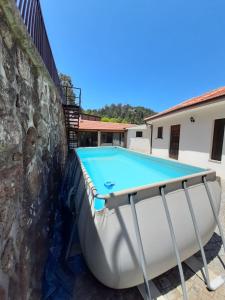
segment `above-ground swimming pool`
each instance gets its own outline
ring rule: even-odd
[[[170,160],[163,159],[127,150],[127,149],[116,147],[98,147],[96,148],[79,148],[77,151],[78,156],[87,172],[96,190],[97,195],[99,195],[104,199],[104,195],[110,194],[130,189],[134,189],[177,178],[202,172],[206,170],[200,168],[180,163]],[[104,206],[104,202],[100,200],[98,202],[98,196],[95,198],[95,209],[102,209]]]
[[[132,188],[136,188],[142,186],[156,183],[172,179],[197,173],[205,171],[204,169],[180,163],[175,161],[154,157],[117,147],[97,147],[95,148],[80,148],[76,151],[82,163],[96,188],[98,194],[106,194]],[[110,187],[106,187],[105,183],[109,181],[115,184]]]
[[[74,167],[75,171],[73,192],[75,196],[75,205],[78,218],[77,222],[82,251],[86,261],[90,269],[99,281],[112,288],[126,288],[140,284],[161,274],[188,258],[198,251],[200,245],[196,236],[196,227],[197,227],[201,244],[205,245],[211,237],[216,225],[215,216],[218,216],[221,201],[220,188],[214,171],[206,170],[172,161],[158,158],[138,153],[117,147],[100,147],[96,148],[80,148],[76,149]],[[191,208],[194,213],[195,225],[191,213]],[[211,203],[215,209],[213,215]]]

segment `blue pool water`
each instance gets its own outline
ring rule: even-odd
[[[96,189],[98,194],[107,194],[127,189],[160,182],[204,171],[204,169],[199,168],[169,160],[154,157],[133,152],[126,149],[114,147],[99,147],[97,148],[78,148],[76,151],[92,181]]]

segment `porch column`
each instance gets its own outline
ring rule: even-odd
[[[98,131],[98,146],[101,146],[101,131]]]

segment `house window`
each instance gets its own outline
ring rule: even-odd
[[[225,119],[216,119],[214,123],[213,143],[212,146],[211,159],[214,160],[221,161],[222,157],[223,143],[224,137]]]
[[[124,142],[124,133],[120,133],[119,135],[119,139],[120,145]]]
[[[104,144],[112,144],[113,142],[113,133],[111,132],[103,132],[101,135],[101,142]]]
[[[163,127],[158,127],[157,137],[158,139],[162,139],[163,137]]]
[[[136,137],[143,137],[143,132],[141,131],[136,131]]]

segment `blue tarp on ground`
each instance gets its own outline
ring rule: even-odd
[[[62,185],[58,205],[55,212],[54,224],[47,261],[45,266],[43,278],[43,300],[68,300],[72,299],[75,280],[77,275],[85,271],[86,267],[82,255],[78,255],[70,257],[65,262],[65,255],[71,229],[72,225],[72,215],[66,206],[66,202],[71,183],[71,176],[73,176],[73,171],[75,167],[75,159],[73,157],[68,159],[66,167],[65,174]],[[76,235],[75,239],[78,239],[77,232]]]

